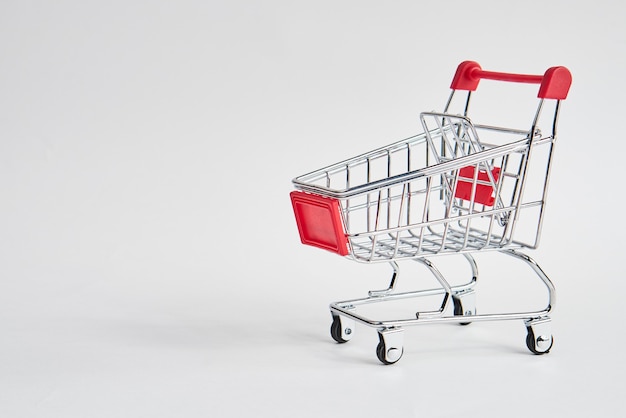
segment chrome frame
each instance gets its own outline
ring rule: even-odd
[[[538,264],[520,249],[537,249],[541,235],[561,101],[555,100],[550,134],[544,135],[538,127],[546,103],[540,99],[529,130],[474,124],[468,115],[471,91],[462,103],[462,114],[454,114],[451,110],[456,91],[452,90],[443,112],[423,112],[419,116],[424,132],[292,179],[295,189],[336,199],[340,202],[344,226],[349,242],[349,258],[358,262],[371,263],[388,262],[394,271],[387,289],[370,291],[366,297],[330,303],[330,312],[378,330],[382,345],[386,341],[393,347],[379,359],[388,365],[397,361],[404,327],[421,324],[454,322],[459,323],[504,320],[523,320],[535,343],[526,341],[533,352],[540,354],[549,351],[552,341],[549,325],[551,312],[556,300],[554,285]],[[496,251],[523,261],[546,287],[549,304],[543,309],[520,312],[488,313],[476,314],[474,292],[478,277],[478,268],[472,252]],[[442,294],[442,301],[438,310],[418,312],[413,317],[388,320],[373,319],[359,313],[356,308],[362,305]],[[395,291],[400,271],[398,261],[406,259],[418,262],[426,267],[439,283],[439,288],[402,292]],[[431,261],[430,257],[460,254],[469,262],[472,273],[469,281],[461,285],[451,286]],[[545,173],[538,198],[525,200],[529,165],[537,149],[542,147],[548,148],[543,162]],[[533,208],[538,211],[534,232],[523,240],[517,237],[519,217]],[[491,187],[494,201],[491,206],[476,201],[480,186]],[[465,295],[466,304],[461,313],[449,314],[450,299],[459,304]],[[461,182],[471,187],[470,199],[458,198],[457,191]],[[473,178],[461,177],[460,169],[473,166]],[[481,139],[485,133],[499,139],[492,144]],[[443,207],[443,214],[432,209],[436,203]],[[482,228],[471,225],[479,222],[487,225]],[[494,174],[494,167],[499,169],[499,177]],[[393,334],[393,342],[385,339]],[[479,173],[484,173],[485,178],[479,179]],[[416,166],[416,154],[421,162]]]
[[[475,260],[470,254],[463,254],[468,260],[472,266],[472,279],[467,283],[457,286],[450,286],[432,263],[426,259],[414,259],[428,267],[438,281],[446,283],[439,288],[398,293],[387,292],[383,294],[376,292],[370,292],[368,297],[341,301],[329,304],[331,312],[345,316],[364,325],[380,329],[404,327],[418,324],[452,322],[454,323],[503,320],[522,320],[529,321],[543,319],[547,319],[556,302],[555,286],[535,260],[525,254],[515,250],[503,250],[499,252],[519,259],[527,264],[546,287],[548,299],[548,303],[545,308],[538,310],[504,313],[475,314],[470,317],[459,315],[445,315],[449,296],[461,295],[467,291],[473,290],[478,278],[478,272]],[[418,312],[414,318],[406,318],[386,321],[371,319],[356,312],[354,308],[361,305],[418,297],[430,296],[444,294],[442,306],[439,311]],[[399,272],[394,266],[394,277]]]

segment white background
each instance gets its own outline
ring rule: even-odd
[[[622,205],[624,87],[626,31],[624,6],[618,1],[450,1],[444,2],[312,1],[28,1],[4,0],[0,5],[0,417],[309,417],[370,416],[497,417],[620,416],[623,409],[624,282]],[[534,356],[525,347],[522,321],[407,328],[404,357],[395,366],[382,366],[375,357],[376,330],[361,326],[351,343],[337,346],[329,336],[328,302],[365,295],[367,290],[386,286],[388,267],[360,265],[300,244],[288,196],[292,177],[419,132],[419,111],[443,109],[457,64],[473,59],[489,70],[539,74],[554,65],[567,65],[575,80],[563,107],[542,245],[532,254],[555,282],[558,293],[553,319],[554,347],[550,355]],[[533,300],[513,280],[522,273],[513,260],[485,256],[484,289],[479,285],[479,311],[491,306],[506,309]],[[494,104],[494,113],[511,104],[505,100]]]

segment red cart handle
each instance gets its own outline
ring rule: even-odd
[[[451,89],[474,91],[476,90],[480,79],[487,79],[512,82],[536,84],[540,84],[538,95],[539,98],[560,100],[566,99],[572,80],[571,74],[567,68],[562,66],[552,67],[547,70],[543,75],[531,75],[484,71],[479,64],[473,61],[464,61],[458,67],[451,85]]]

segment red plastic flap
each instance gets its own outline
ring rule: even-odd
[[[459,169],[459,179],[455,193],[455,197],[470,201],[471,201],[471,197],[475,168],[474,166],[469,166]],[[495,199],[493,196],[493,188],[491,185],[477,184],[474,199],[475,202],[488,206],[493,206]],[[487,171],[483,170],[480,170],[477,177],[478,180],[488,182],[490,181]],[[497,182],[499,177],[500,171],[500,167],[494,167],[491,172],[495,181]],[[461,178],[470,179],[468,180],[462,180]]]
[[[343,256],[349,254],[348,247],[348,239],[344,231],[339,201],[335,199],[297,191],[290,192],[290,195],[295,217],[302,243],[327,250]]]

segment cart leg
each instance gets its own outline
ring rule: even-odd
[[[552,347],[553,343],[553,337],[551,333],[551,319],[548,317],[541,317],[543,318],[533,319],[525,321],[527,332],[526,343],[529,350],[533,353],[539,355],[548,353]]]
[[[466,291],[460,292],[452,296],[454,308],[454,316],[476,316],[476,295],[474,290],[468,290]],[[460,322],[461,325],[467,325],[472,322]]]
[[[404,330],[398,327],[380,329],[378,332],[379,336],[379,343],[376,350],[377,357],[383,364],[388,365],[396,363],[402,356],[403,352]]]
[[[398,264],[394,260],[389,263],[393,269],[393,274],[391,278],[390,283],[387,289],[379,290],[373,290],[368,292],[370,297],[378,297],[387,295],[393,292],[398,279],[400,270]]]
[[[452,291],[451,287],[437,268],[428,259],[422,258],[417,258],[413,260],[421,263],[426,266],[433,275],[437,280],[441,286],[444,294],[443,300],[439,310],[435,311],[422,311],[416,312],[416,319],[441,316],[444,312],[446,308],[451,295]]]
[[[332,318],[332,322],[330,330],[331,335],[334,340],[338,343],[346,343],[352,338],[355,327],[355,321],[344,316],[339,315],[335,313],[331,312]]]
[[[532,268],[543,283],[547,287],[549,301],[547,306],[544,311],[545,314],[547,314],[553,309],[556,301],[555,289],[554,285],[545,273],[537,263],[537,262],[527,255],[518,251],[510,250],[502,250],[501,253],[510,255],[519,258]],[[547,315],[545,316],[547,319]]]
[[[465,285],[463,286],[459,286],[462,288],[458,290],[469,290],[473,288],[475,286],[478,279],[478,268],[475,259],[468,253],[463,254],[463,255],[470,265],[472,276],[471,280]],[[455,287],[456,290],[459,287]]]

